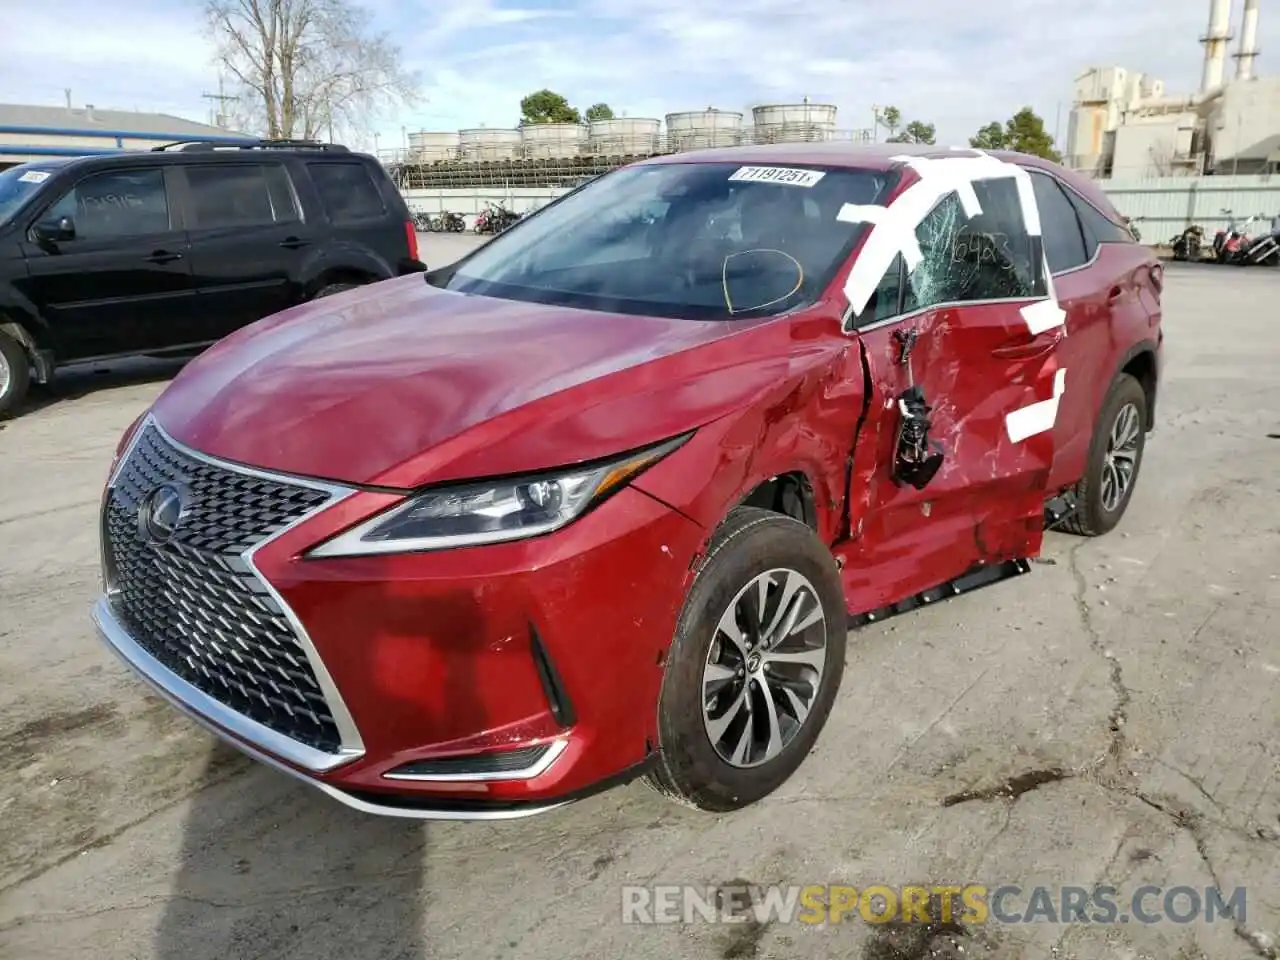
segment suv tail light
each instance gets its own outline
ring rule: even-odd
[[[405,221],[405,228],[409,254],[409,258],[413,260],[419,260],[419,252],[417,235],[414,221],[411,219]]]

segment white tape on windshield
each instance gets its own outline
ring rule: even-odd
[[[766,183],[811,188],[823,179],[825,172],[811,169],[776,167],[770,166],[745,166],[740,168],[727,178],[731,181]]]
[[[1055,372],[1052,397],[1013,411],[1006,415],[1006,428],[1011,441],[1020,442],[1032,436],[1049,431],[1054,427],[1061,397],[1065,391],[1065,368],[1060,368]]]
[[[50,174],[45,171],[26,171],[18,177],[18,182],[39,184],[44,182],[49,178]]]

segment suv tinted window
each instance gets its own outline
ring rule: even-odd
[[[1066,194],[1077,212],[1084,227],[1085,237],[1089,258],[1093,255],[1099,242],[1120,242],[1129,243],[1133,242],[1133,237],[1127,230],[1109,219],[1096,208],[1070,189],[1065,189]]]
[[[77,240],[108,239],[162,233],[170,231],[170,218],[163,173],[160,169],[147,170],[109,171],[91,175],[80,181],[45,212],[42,219],[70,218],[74,221]]]
[[[309,162],[307,166],[330,220],[336,223],[382,217],[386,211],[379,189],[364,164],[357,162],[326,162]]]
[[[186,167],[192,203],[193,227],[202,228],[267,225],[296,219],[296,212],[283,167],[277,165],[247,164],[211,164]]]
[[[1055,179],[1046,174],[1032,171],[1031,175],[1041,219],[1045,252],[1051,273],[1059,273],[1079,267],[1090,261],[1091,253],[1087,250],[1079,218],[1074,207]]]
[[[982,211],[975,218],[967,217],[957,195],[953,193],[942,200],[915,231],[923,254],[921,262],[909,273],[903,308],[906,312],[943,303],[1043,296],[1045,285],[1036,268],[1034,249],[1022,216],[1016,182],[1011,178],[975,181],[974,188]]]

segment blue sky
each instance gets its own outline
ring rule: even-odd
[[[399,145],[402,125],[411,130],[514,125],[522,95],[545,86],[562,92],[579,108],[600,100],[637,118],[711,106],[738,111],[760,102],[793,102],[804,96],[839,106],[839,128],[867,127],[873,104],[895,104],[907,118],[937,123],[940,141],[964,142],[975,129],[1030,102],[1053,130],[1059,103],[1064,137],[1072,78],[1083,66],[1118,64],[1163,77],[1170,92],[1191,91],[1198,82],[1202,52],[1197,40],[1208,20],[1208,0],[1077,0],[1069,5],[1050,0],[878,0],[364,0],[374,26],[394,34],[407,66],[421,74],[424,103],[374,119],[382,148]],[[60,104],[68,86],[77,105],[160,111],[204,119],[210,104],[200,94],[217,90],[217,77],[198,4],[192,0],[3,0],[0,14],[0,101]],[[1262,5],[1259,73],[1280,73],[1280,6]],[[1234,0],[1233,23],[1243,0]]]

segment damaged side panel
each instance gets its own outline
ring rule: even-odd
[[[849,608],[852,613],[875,610],[958,577],[972,568],[1036,555],[1040,547],[1046,486],[1054,455],[1053,426],[1065,381],[1055,350],[1064,333],[1040,246],[1038,213],[1014,175],[996,170],[992,176],[966,181],[971,197],[954,188],[930,207],[914,199],[922,218],[880,281],[855,319],[872,385],[868,412],[855,449],[849,508],[851,540],[839,547]]]

